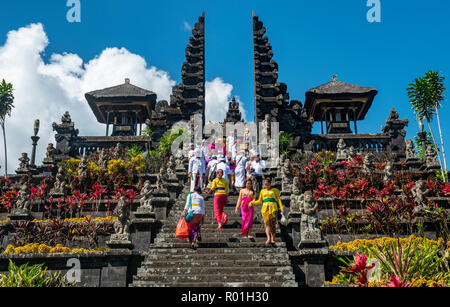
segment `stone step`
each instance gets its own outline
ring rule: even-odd
[[[181,217],[181,215],[178,215],[174,216],[169,216],[167,220],[166,221],[166,225],[172,223],[175,225],[177,224]],[[238,216],[227,216],[228,218],[228,224],[232,224],[236,223],[241,224],[242,222],[242,218]],[[217,223],[214,219],[214,215],[205,215],[205,224],[210,224]],[[261,224],[264,222],[257,219],[253,221],[257,224]]]
[[[217,228],[218,224],[209,223],[201,226],[201,231],[204,232],[231,232],[240,233],[242,225],[238,223],[236,223],[224,225],[222,230],[218,230]],[[176,225],[171,225],[167,223],[161,229],[160,233],[174,233],[176,229]],[[265,233],[265,229],[263,224],[259,223],[253,225],[252,230],[253,233],[257,233],[260,232]]]
[[[159,282],[139,281],[135,281],[130,287],[171,287],[194,288],[204,288],[208,287],[227,288],[239,287],[240,288],[263,288],[278,287],[276,288],[285,287],[298,287],[298,285],[295,281],[275,282],[183,282],[163,283]]]
[[[268,238],[264,237],[256,237],[252,240],[244,238],[232,237],[220,235],[216,236],[203,237],[203,234],[202,237],[202,244],[206,244],[225,243],[234,242],[239,243],[266,242]],[[158,244],[159,243],[176,243],[181,241],[173,235],[172,237],[157,237],[154,242],[154,243]],[[282,242],[280,238],[275,238],[275,242],[279,243]]]
[[[247,239],[240,233],[240,229],[223,229],[221,230],[205,229],[201,228],[201,235],[203,239],[213,238],[217,237],[236,238],[244,240]],[[163,232],[158,234],[157,238],[175,238],[175,230],[170,232]],[[266,238],[266,235],[263,229],[260,229],[256,231],[252,230],[252,235],[257,238]],[[277,233],[275,236],[280,237],[280,233]]]
[[[226,254],[222,253],[216,254],[180,254],[151,254],[147,255],[143,264],[144,265],[157,262],[171,262],[182,261],[186,263],[187,260],[190,263],[194,261],[197,263],[200,262],[206,262],[206,264],[210,261],[215,261],[219,260],[227,264],[230,262],[239,263],[243,263],[252,264],[258,266],[263,266],[264,261],[288,261],[289,257],[287,253],[264,253],[258,254],[254,253],[250,254],[235,251],[235,253],[230,253]]]
[[[228,255],[244,254],[248,257],[253,254],[260,255],[270,255],[287,254],[287,249],[282,247],[277,248],[259,247],[242,247],[238,246],[236,247],[214,248],[200,248],[196,250],[181,248],[171,248],[167,249],[158,247],[152,245],[149,250],[145,254],[146,256],[155,255],[166,255],[171,257],[174,256],[184,257],[185,256],[192,257],[197,256],[208,255],[213,254],[219,256],[224,255],[224,257],[228,257]]]
[[[203,242],[198,242],[198,249],[205,248],[217,248],[215,249],[224,248],[261,248],[265,247],[269,249],[270,248],[286,248],[286,242],[277,242],[276,247],[266,246],[264,241],[259,241],[255,242],[208,242],[209,243]],[[163,242],[157,244],[153,244],[151,248],[160,248],[164,249],[177,248],[184,248],[188,249],[191,247],[190,243],[186,240],[183,241],[180,240],[169,243]]]
[[[163,267],[156,267],[144,266],[139,269],[136,280],[146,280],[147,277],[153,275],[212,275],[219,274],[228,275],[259,274],[276,275],[293,274],[292,267],[284,265],[277,267],[257,267],[253,266],[247,267],[240,266],[234,267],[230,267],[212,266],[208,267],[200,266],[193,266],[184,264],[178,267],[171,267],[167,266]]]
[[[268,274],[263,272],[259,274],[221,274],[220,269],[218,269],[215,274],[177,274],[173,275],[165,274],[148,274],[144,276],[135,276],[134,281],[147,281],[167,283],[178,282],[250,282],[276,282],[295,281],[295,277],[294,274],[286,274],[282,272],[272,274]]]

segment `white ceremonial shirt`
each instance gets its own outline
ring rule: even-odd
[[[191,201],[192,203],[192,209],[194,214],[198,214],[205,215],[205,208],[204,199],[202,196],[195,192],[194,192],[187,196],[186,205],[184,209],[188,211],[189,211],[191,206]]]
[[[194,157],[190,159],[189,164],[188,172],[194,174],[200,173],[200,175],[204,175],[205,173],[205,168],[204,159],[203,162],[201,158]]]
[[[266,167],[265,161],[263,160],[258,161],[260,162],[253,161],[251,164],[251,166],[254,170],[254,174],[257,175],[261,176],[263,175],[263,171]]]

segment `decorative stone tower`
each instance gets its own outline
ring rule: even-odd
[[[230,102],[229,101],[229,106],[228,111],[226,115],[225,122],[235,123],[239,122],[243,122],[242,117],[242,115],[239,108],[239,102],[236,102],[236,100],[234,96]]]
[[[188,121],[193,114],[201,114],[205,119],[205,14],[203,13],[199,20],[195,25],[190,38],[190,42],[185,51],[186,56],[186,60],[183,65],[181,70],[182,78],[182,83],[173,88],[170,105],[180,109],[182,114],[182,119]]]

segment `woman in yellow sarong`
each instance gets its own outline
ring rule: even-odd
[[[249,206],[262,205],[262,209],[261,211],[264,222],[267,239],[266,245],[275,244],[276,228],[277,222],[277,218],[279,210],[284,214],[284,209],[279,195],[279,191],[274,188],[272,190],[270,180],[266,179],[264,182],[264,189],[260,193],[259,200],[251,202]]]

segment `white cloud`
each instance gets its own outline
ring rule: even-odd
[[[42,24],[37,23],[8,32],[6,43],[0,47],[0,80],[4,78],[8,82],[13,83],[15,99],[12,116],[6,120],[8,151],[8,172],[13,174],[18,164],[18,158],[21,152],[31,153],[31,136],[33,132],[33,121],[39,117],[41,124],[40,134],[41,138],[38,145],[36,163],[40,164],[45,154],[45,149],[48,143],[55,142],[52,127],[53,122],[59,122],[62,115],[65,111],[69,111],[75,124],[76,128],[80,130],[80,135],[104,135],[105,127],[97,122],[84,97],[85,93],[90,91],[120,84],[124,82],[124,78],[130,78],[132,83],[137,86],[156,92],[159,100],[165,99],[169,101],[172,88],[175,84],[167,72],[148,65],[144,58],[123,48],[107,48],[92,60],[85,62],[78,55],[69,53],[53,54],[47,64],[42,57],[49,42]],[[227,102],[230,98],[233,86],[224,82],[219,77],[206,84],[207,119],[220,121],[224,119],[227,109]],[[0,143],[0,165],[4,163],[3,139]],[[220,112],[211,111],[219,105]]]
[[[221,122],[225,119],[228,108],[228,104],[232,97],[232,93],[233,87],[231,84],[224,82],[221,78],[217,77],[212,81],[206,82],[206,111],[205,109],[206,122],[210,121],[215,122]],[[236,101],[240,103],[240,109],[244,120],[246,116],[245,110],[243,107],[243,103],[238,99],[240,98],[236,96]]]

